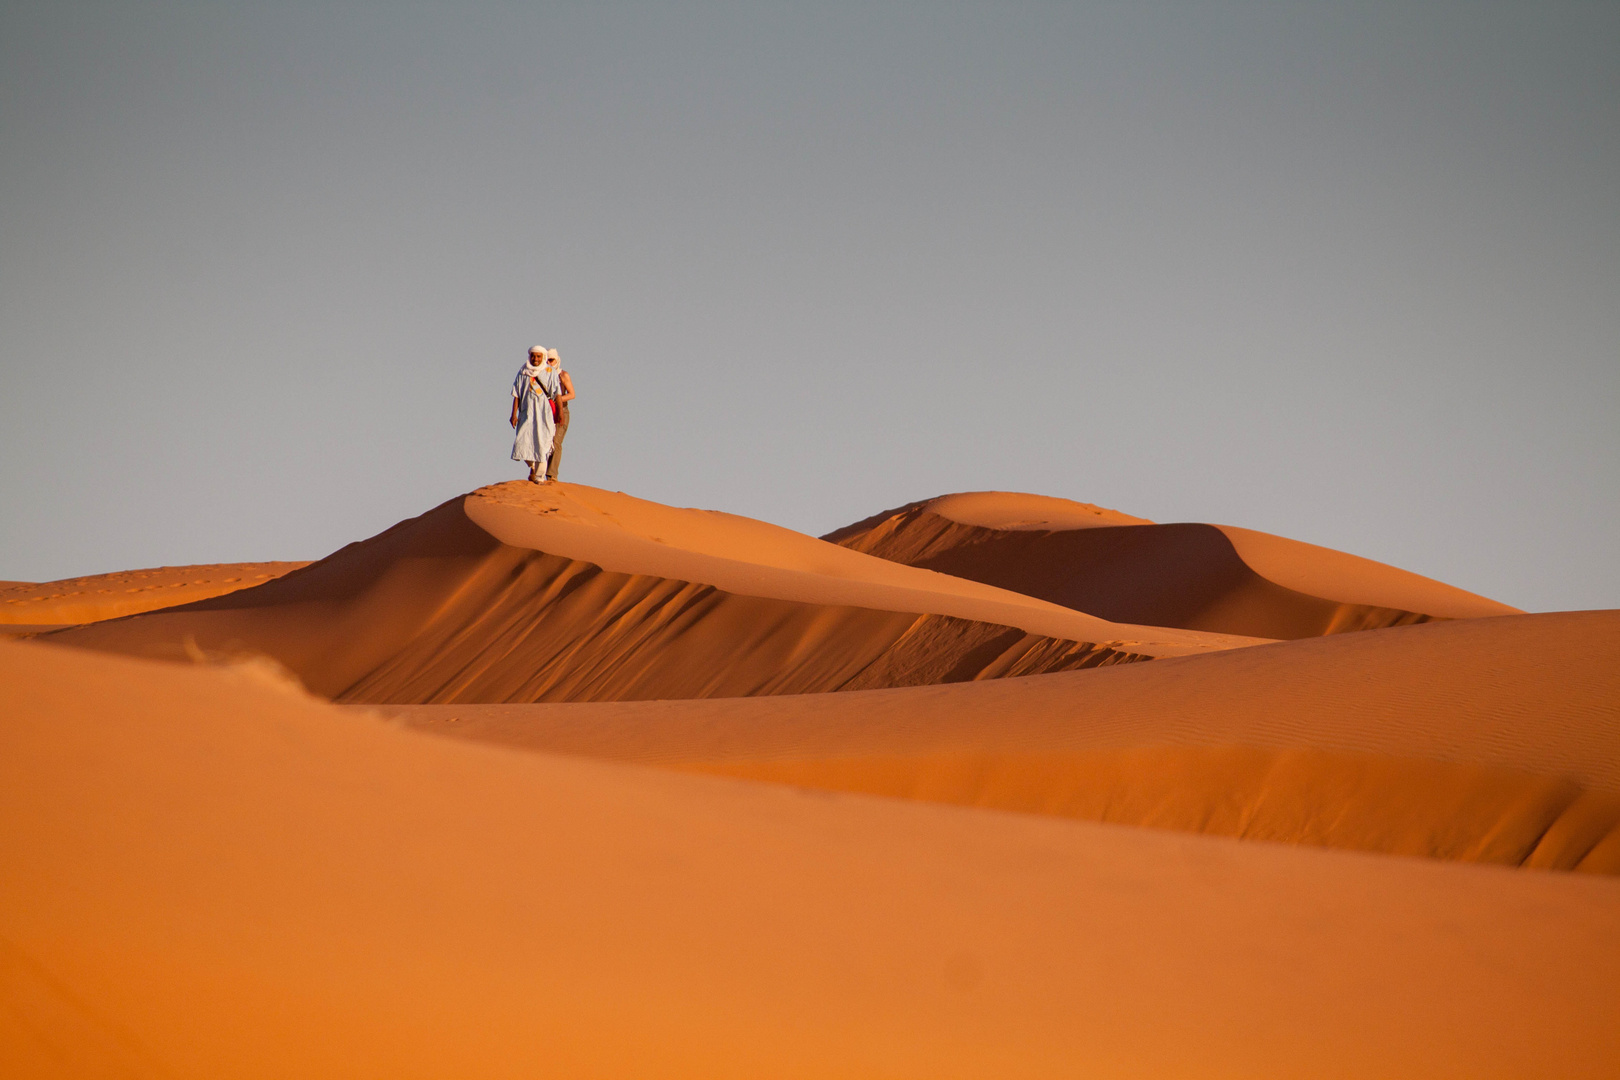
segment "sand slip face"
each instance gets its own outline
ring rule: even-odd
[[[971,680],[1133,661],[1153,655],[1233,647],[1250,640],[1114,625],[1049,603],[873,558],[745,519],[664,508],[619,496],[609,510],[636,509],[628,527],[555,489],[515,483],[453,501],[263,587],[186,606],[52,634],[53,642],[162,659],[245,654],[272,656],[323,697],[356,702],[583,701],[805,693]],[[757,563],[730,557],[757,548]]]
[[[148,663],[37,644],[0,644],[8,707],[0,717],[0,980],[0,1053],[22,1076],[305,1077],[972,1077],[1181,1076],[1353,1077],[1610,1076],[1620,1062],[1620,882],[1580,875],[1538,874],[1300,849],[790,788],[504,750],[425,736],[302,697],[262,672]]]
[[[1082,504],[1036,496],[986,492],[954,495],[909,505],[828,534],[828,539],[856,550],[1017,591],[1113,620],[1278,638],[1299,638],[1449,618],[1471,618],[1516,613],[1518,609],[1370,560],[1250,530],[1191,523],[1160,525]]]
[[[1587,612],[1433,623],[1107,669],[1005,681],[845,695],[728,702],[670,702],[596,706],[418,708],[398,711],[407,722],[460,737],[833,789],[1250,838],[1462,860],[1615,873],[1620,865],[1620,612]]]
[[[849,605],[896,611],[913,611],[1018,627],[1030,633],[1076,641],[1098,641],[1147,656],[1185,655],[1255,644],[1259,639],[1108,622],[1041,598],[868,555],[760,521],[719,512],[672,507],[581,485],[536,485],[514,482],[481,489],[466,500],[467,516],[506,544],[593,562],[607,570],[708,583],[732,593],[809,603]]]
[[[29,624],[40,627],[101,621],[221,595],[262,584],[308,564],[304,562],[266,562],[165,567],[127,571],[41,583],[0,582],[0,633],[5,627]]]

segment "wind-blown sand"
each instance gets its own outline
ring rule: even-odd
[[[736,516],[667,507],[579,485],[486,487],[260,586],[0,645],[0,1073],[9,1077],[832,1077],[1612,1077],[1620,1066],[1620,612],[1529,614],[1367,560],[1230,527],[1158,524],[1085,504],[989,492],[947,496],[840,531],[844,547]]]
[[[833,532],[824,538],[861,552],[1009,589],[1112,620],[1262,637],[1290,639],[1416,623],[1439,618],[1471,618],[1518,613],[1518,609],[1370,560],[1252,530],[1194,523],[1161,525],[1065,500],[1001,492],[979,492],[913,503]]]
[[[499,749],[417,734],[301,696],[264,672],[151,663],[34,643],[0,644],[0,672],[11,698],[0,736],[0,957],[0,1048],[21,1076],[326,1077],[1189,1076],[1348,1077],[1609,1076],[1620,1061],[1620,881],[1277,846],[791,788]]]

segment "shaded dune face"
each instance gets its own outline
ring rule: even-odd
[[[1141,659],[1130,652],[1032,634],[1016,628],[961,618],[739,595],[704,584],[647,575],[609,572],[591,563],[503,544],[467,517],[460,497],[293,574],[255,589],[145,615],[51,634],[52,641],[157,659],[256,653],[274,657],[315,692],[337,701],[370,703],[598,701],[807,693],[965,681],[1105,665]]]
[[[1034,596],[1116,622],[1146,624],[1277,639],[1293,639],[1425,622],[1437,617],[1422,612],[1332,600],[1288,589],[1254,572],[1219,527],[1197,523],[1122,525],[1052,531],[997,529],[960,523],[915,505],[828,534],[825,539],[868,554]]]

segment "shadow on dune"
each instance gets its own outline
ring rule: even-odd
[[[610,572],[590,563],[503,544],[467,517],[460,497],[261,587],[155,612],[48,634],[57,643],[161,659],[257,653],[275,658],[312,690],[334,700],[367,703],[597,701],[808,693],[964,681],[1097,666],[1142,659],[1121,650],[1030,634],[1017,628],[953,617],[789,601],[730,593],[710,585],[648,575]]]
[[[1051,531],[994,529],[962,524],[913,504],[832,532],[822,538],[861,552],[1023,593],[1112,621],[1279,639],[1294,639],[1431,621],[1435,616],[1393,608],[1339,602],[1299,592],[1269,581],[1249,567],[1219,527],[1197,523],[1132,525]]]

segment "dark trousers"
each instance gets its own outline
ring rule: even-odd
[[[559,406],[559,414],[555,426],[552,448],[545,474],[547,479],[556,480],[564,437],[568,428],[570,417],[569,405],[564,403]]]

